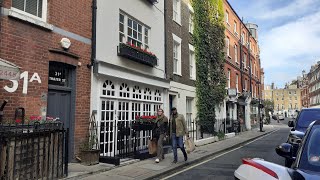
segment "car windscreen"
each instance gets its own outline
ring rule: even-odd
[[[320,120],[320,109],[316,109],[312,110],[309,110],[301,111],[297,124],[299,127],[306,128],[314,121],[316,120]]]
[[[305,170],[309,171],[320,172],[320,125],[315,125],[310,132],[309,136],[303,149],[299,165],[299,169]]]

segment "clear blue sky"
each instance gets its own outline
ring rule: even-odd
[[[242,16],[245,22],[250,22],[258,24],[259,28],[259,40],[261,55],[262,66],[265,70],[265,84],[271,84],[272,81],[279,87],[283,87],[285,83],[295,79],[299,74],[300,76],[303,69],[309,72],[311,65],[320,60],[320,0],[228,0],[241,18]]]

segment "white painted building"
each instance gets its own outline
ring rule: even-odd
[[[122,0],[110,1],[100,0],[97,5],[97,59],[98,63],[95,67],[92,82],[91,106],[92,110],[96,110],[100,136],[99,136],[101,152],[101,156],[114,156],[119,150],[116,144],[119,140],[115,134],[117,130],[117,123],[122,122],[128,125],[134,120],[137,115],[154,115],[159,107],[163,108],[168,116],[169,111],[168,102],[168,90],[170,86],[169,81],[165,79],[165,48],[164,43],[165,39],[164,32],[164,2],[160,1],[156,4],[152,4],[146,0]],[[146,147],[148,138],[150,133],[140,134],[141,146]],[[144,51],[152,52],[157,58],[156,62],[153,55]],[[142,49],[140,49],[134,46],[138,46]]]

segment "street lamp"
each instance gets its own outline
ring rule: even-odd
[[[259,92],[258,90],[259,95],[259,99],[258,112],[259,121],[260,125],[259,123],[260,127],[260,132],[264,132],[263,129],[263,119],[261,117],[261,109],[264,107],[261,101],[261,95],[260,91],[261,87],[261,82],[259,81],[257,82],[259,89],[258,88]]]

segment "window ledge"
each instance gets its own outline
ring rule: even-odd
[[[172,74],[179,76],[183,77],[182,76],[180,72],[180,74],[178,73],[173,72],[175,73]]]
[[[24,14],[23,14],[13,9],[10,9],[9,12],[8,16],[22,20],[33,24],[41,27],[51,31],[53,30],[53,25],[52,25],[41,20],[35,18],[30,15],[31,16]]]
[[[196,78],[192,77],[190,77],[190,80],[196,81]]]
[[[231,60],[232,59],[230,55],[228,55],[228,58]]]
[[[234,62],[238,65],[239,65],[239,62],[238,61]]]
[[[174,22],[180,26],[182,26],[181,23],[181,22],[176,21],[178,20],[172,19]]]

